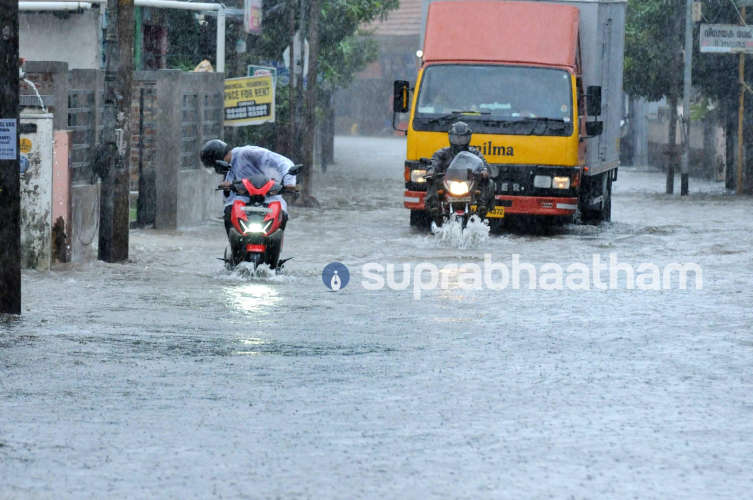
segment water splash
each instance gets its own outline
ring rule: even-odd
[[[439,228],[433,221],[431,230],[436,239],[437,243],[444,246],[456,247],[462,249],[476,248],[488,241],[489,237],[490,227],[488,221],[480,219],[477,215],[471,215],[465,228],[462,227],[462,220],[451,213],[450,218],[445,220]]]
[[[295,281],[296,277],[289,273],[284,268],[278,271],[270,268],[267,264],[260,264],[255,270],[253,263],[247,262],[242,262],[232,269],[224,268],[217,273],[216,277],[219,279],[242,282],[282,282]]]

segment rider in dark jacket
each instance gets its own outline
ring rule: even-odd
[[[425,205],[431,216],[438,221],[441,217],[440,203],[438,192],[442,184],[442,176],[458,153],[465,151],[469,152],[481,158],[485,167],[481,174],[481,182],[479,187],[481,191],[477,213],[483,218],[488,210],[493,205],[494,197],[494,184],[489,179],[488,165],[485,159],[477,148],[470,146],[472,131],[466,122],[459,121],[452,124],[448,132],[450,146],[439,150],[434,153],[431,160],[431,165],[426,174],[432,177],[425,200]]]

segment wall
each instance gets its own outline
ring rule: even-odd
[[[53,163],[53,115],[22,112],[20,117],[21,129],[20,140],[30,145],[30,150],[27,154],[29,161],[29,166],[25,173],[21,175],[21,231],[22,267],[40,270],[50,270],[52,258],[51,252]]]
[[[179,179],[177,196],[178,202],[178,207],[176,225],[182,227],[193,225],[213,217],[219,217],[223,215],[223,201],[221,192],[216,190],[217,185],[222,181],[222,176],[202,167],[201,169],[182,171]]]
[[[689,175],[718,180],[724,179],[724,167],[726,155],[724,144],[724,129],[715,123],[713,115],[701,121],[692,121],[690,131],[690,144]],[[673,156],[668,154],[670,150],[668,143],[669,133],[669,109],[664,101],[657,103],[649,103],[646,116],[647,124],[648,148],[648,164],[666,169]],[[680,117],[683,111],[678,108],[677,138],[678,146],[682,150],[683,132]],[[679,173],[680,168],[678,155],[675,167]]]
[[[99,8],[94,8],[77,12],[59,13],[23,11],[19,13],[19,45],[20,57],[28,60],[45,61],[57,61],[66,62],[69,68],[99,69],[101,65],[101,33],[99,27]]]
[[[190,73],[174,70],[135,72],[131,117],[130,189],[137,207],[139,222],[143,225],[153,224],[158,229],[170,229],[197,224],[222,213],[221,193],[214,191],[221,178],[201,166],[198,155],[202,143],[211,138],[222,138],[224,75],[216,73]],[[69,186],[69,217],[64,216],[65,254],[60,260],[84,261],[96,259],[99,227],[100,182],[93,167],[96,151],[101,139],[104,76],[102,70],[82,69],[69,70],[66,63],[38,61],[27,61],[24,66],[28,79],[36,84],[48,109],[54,114],[54,129],[61,132],[59,160],[68,164],[67,177],[62,171],[55,181],[61,197],[56,197],[56,213],[54,221],[65,212],[65,185]],[[30,86],[26,84],[21,87],[22,101],[39,104]],[[70,147],[63,147],[66,139]]]
[[[70,156],[70,131],[56,130],[54,134],[53,159],[52,212],[53,233],[52,235],[53,261],[68,262],[70,258],[71,214],[71,181],[69,160]]]
[[[190,73],[173,70],[163,70],[155,72],[136,73],[137,79],[155,78],[156,84],[158,114],[154,124],[156,130],[155,141],[159,146],[154,153],[154,163],[156,207],[154,227],[168,229],[191,225],[219,215],[222,211],[221,196],[215,189],[221,179],[213,171],[209,171],[201,165],[198,154],[201,146],[206,140],[222,137],[223,109],[223,75],[216,73]]]

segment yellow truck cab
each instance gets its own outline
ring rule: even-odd
[[[473,131],[471,143],[486,157],[494,184],[497,209],[486,216],[497,219],[521,214],[551,217],[571,216],[579,210],[583,220],[600,221],[611,218],[611,184],[617,177],[622,96],[625,0],[560,1],[556,2],[460,1],[424,1],[424,33],[420,67],[413,90],[407,81],[395,82],[395,113],[408,112],[404,207],[411,209],[411,223],[418,226],[428,220],[424,205],[427,186],[423,176],[433,152],[448,145],[447,129],[456,121],[468,122]]]

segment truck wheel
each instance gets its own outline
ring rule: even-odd
[[[582,189],[579,202],[579,206],[582,223],[587,224],[597,225],[604,221],[611,221],[611,172],[609,172],[593,177],[584,179],[584,183]],[[600,196],[602,197],[599,208],[594,208],[591,204],[591,200]]]
[[[607,177],[607,186],[605,194],[605,200],[604,207],[602,213],[603,215],[602,220],[606,222],[611,222],[612,193],[612,176],[610,171],[609,173],[605,174]]]
[[[410,225],[419,229],[424,230],[429,230],[431,223],[431,219],[425,211],[421,210],[410,210]]]

